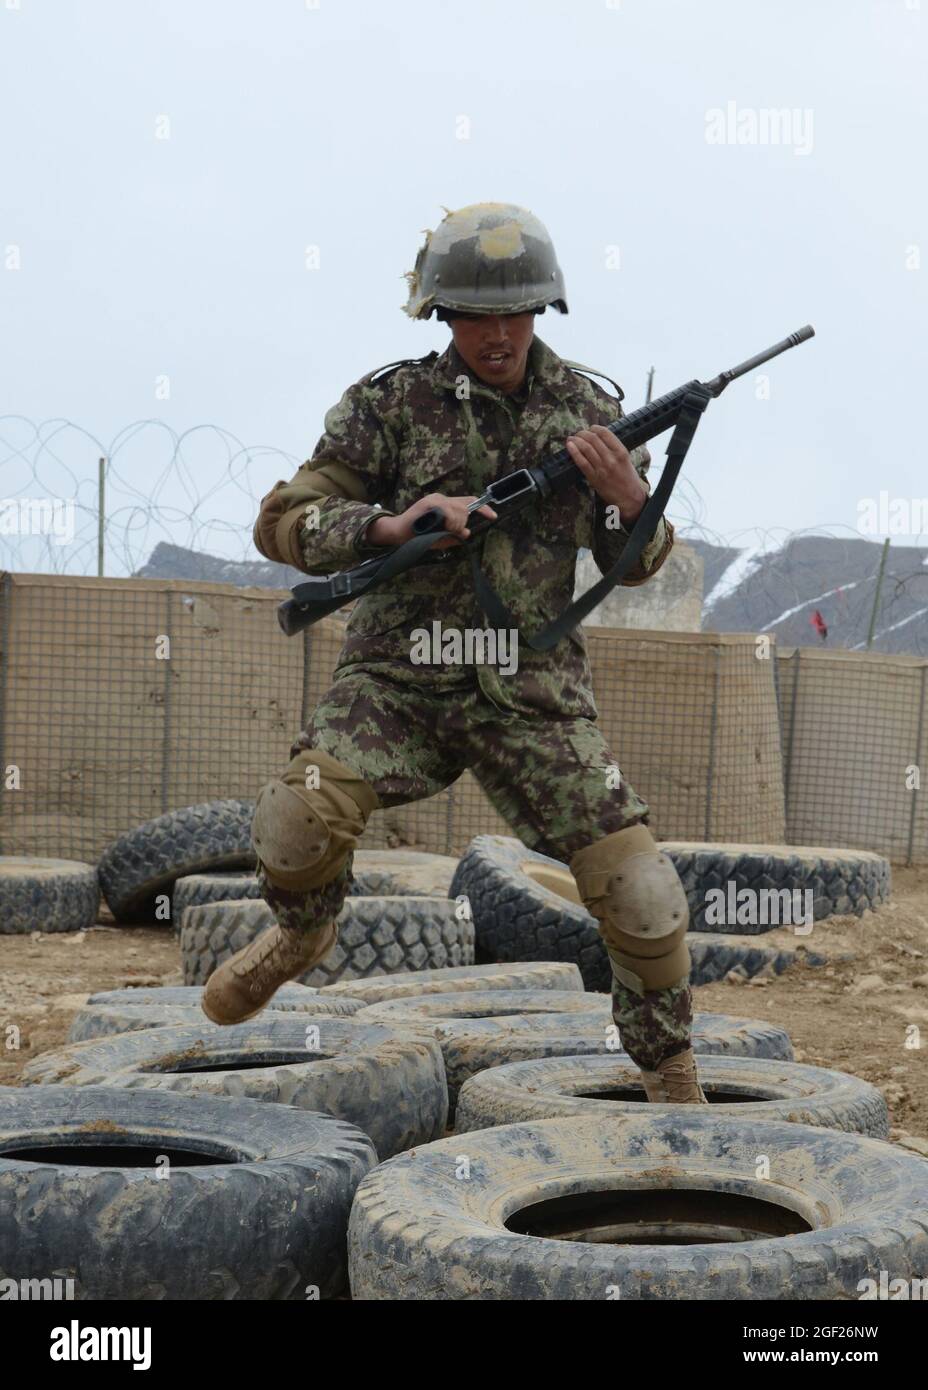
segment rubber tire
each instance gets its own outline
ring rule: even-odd
[[[350,1280],[354,1300],[602,1301],[606,1299],[683,1301],[860,1299],[863,1278],[923,1278],[928,1267],[928,1188],[925,1161],[879,1140],[796,1124],[731,1120],[695,1105],[677,1113],[564,1118],[510,1125],[445,1139],[377,1167],[358,1188],[349,1225]],[[750,1196],[801,1212],[814,1230],[751,1240],[688,1244],[602,1243],[517,1233],[504,1227],[520,1209],[544,1198],[586,1191],[631,1188],[678,1188]],[[757,1155],[769,1157],[770,1178],[757,1178]],[[469,1162],[469,1181],[459,1179],[462,1152]]]
[[[475,927],[477,960],[497,963],[533,960],[565,961],[577,964],[586,990],[603,991],[611,988],[611,966],[594,918],[582,907],[537,884],[517,866],[528,858],[549,864],[558,862],[527,850],[518,839],[498,836],[479,836],[470,842],[459,864],[451,886],[451,897],[467,896]]]
[[[470,918],[458,919],[454,902],[445,898],[396,897],[347,899],[338,918],[339,940],[325,959],[298,978],[300,982],[314,987],[400,971],[474,964],[474,926]],[[206,904],[185,911],[180,938],[183,973],[186,984],[204,984],[217,967],[276,921],[268,905],[263,901]]]
[[[759,944],[756,938],[702,932],[690,934],[688,940],[692,963],[690,981],[695,986],[716,982],[736,967],[746,979],[766,970],[779,974],[798,961],[811,966],[826,965],[829,959],[808,947],[772,947]],[[254,875],[233,875],[217,873],[191,876],[180,880],[175,886],[172,911],[178,937],[182,911],[205,902],[251,900],[261,898]],[[381,976],[381,984],[374,980],[364,982],[372,993],[363,995],[370,1004],[384,998],[441,991],[440,980],[430,990],[417,988],[415,983]],[[504,988],[520,987],[517,979],[508,982],[506,965],[486,964],[479,966],[445,968],[450,977],[454,971],[486,971],[489,978],[507,982],[496,984],[449,984],[450,988]],[[509,967],[514,972],[547,969],[554,972],[574,972],[577,989],[583,989],[583,979],[573,962],[521,962]],[[355,982],[349,981],[344,985],[325,986],[353,992]],[[546,987],[529,975],[526,987]],[[557,976],[553,974],[551,988],[562,988]],[[422,972],[416,975],[443,975],[442,971]],[[381,876],[375,874],[370,882],[380,884]]]
[[[327,1113],[356,1126],[371,1138],[380,1159],[443,1135],[448,1117],[448,1097],[441,1052],[433,1040],[349,1019],[290,1015],[267,1014],[238,1026],[186,1024],[130,1032],[45,1053],[28,1063],[22,1074],[23,1084],[64,1084],[70,1086],[109,1086],[248,1099]],[[275,1054],[306,1059],[259,1062]],[[207,1060],[222,1070],[196,1070]],[[307,1028],[313,1028],[312,1050],[308,1047]],[[165,1071],[188,1063],[192,1070]]]
[[[67,1043],[82,1042],[129,1032],[175,1025],[218,1027],[207,1020],[199,1006],[169,1005],[141,1007],[128,1005],[97,1005],[82,1009],[74,1019],[67,1035]],[[362,1002],[345,999],[341,1001],[346,1007],[337,1010],[326,1009],[321,1003],[314,1008],[299,1011],[301,1016],[340,1017],[352,1017],[363,1006]],[[282,1011],[275,1010],[271,1003],[265,1011],[278,1017]]]
[[[107,991],[91,996],[72,1022],[68,1035],[68,1042],[76,1042],[141,1029],[175,1024],[208,1025],[201,1006],[202,987],[179,986]],[[317,992],[300,985],[287,984],[281,987],[266,1007],[266,1012],[315,1016],[350,1017],[365,1006],[364,1001],[342,995],[325,999]]]
[[[349,891],[352,896],[407,896],[448,898],[458,861],[456,857],[427,852],[404,850],[362,850],[355,851],[352,870],[353,882]]]
[[[479,990],[393,999],[363,1007],[364,1018],[400,1028],[408,1022],[443,1020],[507,1019],[511,1028],[517,1028],[522,1018],[555,1014],[607,1016],[611,1022],[611,1002],[609,996],[593,992],[524,989],[520,990]]]
[[[473,839],[461,859],[451,887],[452,897],[468,897],[476,931],[477,956],[481,960],[568,960],[578,963],[586,989],[605,990],[611,987],[611,967],[595,920],[585,908],[538,884],[519,867],[525,860],[566,868],[554,860],[526,849],[518,839],[499,836],[480,836]],[[680,873],[691,910],[691,931],[698,931],[705,915],[704,893],[731,878],[739,888],[810,886],[816,889],[814,912],[816,921],[836,911],[861,911],[889,898],[889,866],[886,860],[867,852],[822,851],[818,860],[800,861],[801,851],[780,858],[757,847],[663,845]],[[730,933],[713,930],[713,934],[757,935],[740,926],[733,926]],[[857,907],[844,906],[852,887],[857,895]],[[854,878],[841,877],[842,864]],[[824,854],[832,856],[830,869],[825,866]]]
[[[179,935],[184,912],[190,907],[223,902],[264,900],[256,874],[235,874],[218,872],[185,876],[177,881],[172,894],[171,913],[175,934]],[[391,877],[380,872],[354,876],[347,896],[404,896],[406,890]]]
[[[84,863],[62,859],[25,856],[0,856],[0,934],[58,933],[85,930],[96,923],[101,893],[94,868]]]
[[[826,956],[804,944],[785,946],[766,944],[762,938],[702,932],[691,932],[687,939],[691,957],[690,983],[695,987],[720,981],[732,970],[737,969],[743,978],[752,978],[761,972],[778,975],[796,964],[816,967],[826,965],[835,960],[836,956]]]
[[[433,896],[447,898],[458,860],[446,856],[408,851],[359,851],[355,853],[349,896]],[[172,918],[178,931],[186,907],[215,902],[261,898],[260,888],[255,874],[232,874],[215,871],[211,873],[188,875],[175,882],[172,899]]]
[[[73,1278],[75,1299],[112,1300],[305,1300],[309,1284],[318,1287],[322,1298],[342,1294],[346,1280],[346,1232],[349,1209],[358,1183],[377,1161],[370,1140],[356,1128],[328,1116],[240,1099],[224,1100],[98,1087],[56,1087],[0,1088],[0,1246],[4,1276],[16,1279]],[[95,1167],[2,1158],[4,1150],[86,1139],[89,1133],[97,1146],[115,1147],[128,1135],[160,1149],[182,1147],[241,1155],[241,1161],[189,1167],[172,1166],[169,1181],[154,1181],[152,1167]]]
[[[691,911],[691,930],[740,935],[762,935],[777,924],[705,924],[705,893],[733,881],[737,890],[811,890],[813,894],[813,920],[820,921],[834,915],[860,915],[889,901],[891,893],[891,868],[888,860],[877,853],[855,849],[777,845],[725,844],[668,841],[660,846],[671,857],[686,891]]]
[[[175,934],[179,935],[184,913],[190,907],[211,903],[261,899],[260,885],[254,873],[217,871],[185,875],[174,883],[171,899],[171,915]]]
[[[503,966],[490,964],[429,970],[347,982],[324,987],[321,993],[324,997],[337,996],[351,996],[368,1005],[395,999],[464,991],[499,989],[565,990],[582,991],[583,985],[579,971],[573,963],[530,962]]]
[[[607,1002],[601,1012],[526,1015],[515,1021],[508,1018],[467,1020],[432,1018],[394,1012],[389,1015],[391,1025],[407,1032],[435,1038],[443,1049],[452,1117],[461,1085],[474,1073],[507,1063],[549,1056],[573,1056],[603,1054],[624,1056]],[[764,1021],[709,1013],[695,1013],[692,1034],[693,1051],[697,1054],[767,1057],[777,1060],[793,1061],[793,1049],[786,1031]],[[356,1022],[385,1022],[380,1005],[362,1009],[355,1017]]]
[[[176,985],[172,986],[134,987],[101,991],[91,994],[86,1001],[87,1007],[95,1005],[145,1007],[171,1005],[176,1006],[199,1007],[202,994],[202,987]],[[279,1011],[312,1009],[320,999],[320,992],[301,984],[287,983],[278,988],[271,1001],[266,1007]]]
[[[163,923],[155,917],[155,897],[170,892],[177,878],[214,868],[254,868],[256,860],[251,840],[252,801],[226,799],[181,808],[139,825],[112,842],[103,852],[98,865],[99,882],[108,905],[117,921]]]
[[[601,1057],[548,1058],[497,1067],[472,1076],[462,1087],[458,1100],[455,1129],[458,1133],[513,1123],[558,1117],[629,1116],[640,1114],[642,1101],[648,1105],[648,1114],[681,1114],[688,1106],[647,1103],[638,1069],[629,1058]],[[729,1118],[733,1125],[752,1120],[799,1123],[886,1138],[889,1132],[887,1104],[878,1088],[844,1072],[793,1063],[754,1058],[708,1056],[699,1059],[698,1078],[717,1116]],[[637,1092],[636,1099],[595,1099],[581,1093],[621,1090]],[[721,1091],[764,1097],[752,1101],[718,1102],[712,1098]]]

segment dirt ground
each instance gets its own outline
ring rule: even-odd
[[[885,907],[859,917],[834,917],[817,924],[804,939],[782,929],[765,935],[759,940],[807,943],[834,963],[820,967],[797,966],[772,979],[726,980],[696,990],[698,1009],[758,1017],[786,1028],[791,1037],[797,1061],[846,1071],[877,1085],[888,1100],[893,1139],[928,1156],[928,870],[894,867],[892,899]]]
[[[893,901],[874,914],[827,919],[801,939],[781,929],[760,939],[811,945],[832,962],[824,967],[796,966],[777,977],[727,980],[696,990],[697,1009],[762,1018],[786,1028],[793,1041],[797,1060],[851,1072],[881,1087],[891,1110],[892,1138],[928,1156],[928,869],[894,869]],[[23,1065],[38,1054],[63,1045],[72,1018],[90,992],[111,988],[181,983],[179,951],[171,931],[163,928],[115,928],[104,912],[99,925],[85,933],[0,938],[0,1084],[16,1084]]]

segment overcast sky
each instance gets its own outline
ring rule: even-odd
[[[630,409],[642,402],[648,366],[656,366],[656,392],[730,366],[809,321],[818,337],[769,366],[769,399],[750,377],[712,405],[686,465],[708,533],[736,538],[771,528],[855,530],[862,498],[928,495],[923,415],[926,392],[926,94],[928,1],[904,0],[473,0],[461,5],[409,0],[0,0],[0,312],[0,415],[71,420],[107,445],[131,421],[159,419],[179,432],[214,422],[248,445],[273,446],[300,461],[312,451],[327,407],[366,369],[445,345],[447,328],[406,319],[404,273],[442,209],[489,199],[527,205],[549,226],[566,278],[570,316],[547,312],[538,331],[557,352],[601,368],[622,382]],[[121,451],[120,469],[145,496],[171,455],[168,437],[148,428]],[[188,462],[202,491],[223,474],[225,450],[205,435],[191,440]],[[59,437],[59,455],[80,481],[95,478],[96,445],[74,434]],[[290,468],[259,455],[250,476],[259,496]],[[245,494],[227,489],[222,514],[249,524],[254,510]],[[23,467],[4,450],[2,497],[24,486]],[[0,444],[28,449],[29,426],[5,421]],[[159,499],[185,507],[182,484],[169,476]],[[217,534],[210,548],[242,555]],[[690,495],[670,515],[693,513]]]

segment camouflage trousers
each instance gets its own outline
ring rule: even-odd
[[[359,775],[374,790],[382,809],[405,804],[436,795],[469,769],[501,816],[527,847],[564,862],[585,846],[628,825],[646,821],[648,808],[621,775],[601,733],[593,722],[582,718],[529,717],[497,707],[481,690],[473,674],[448,671],[436,673],[381,665],[344,667],[314,712],[309,725],[292,749],[293,757],[307,749],[324,751]],[[690,1046],[693,997],[688,983],[638,994],[613,977],[612,1012],[624,1048],[639,1066],[649,1070]],[[350,882],[351,858],[336,879],[316,889],[293,893],[277,887],[259,872],[262,893],[282,925],[312,932],[331,920],[341,910]]]

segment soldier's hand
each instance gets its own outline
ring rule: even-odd
[[[416,502],[399,516],[379,518],[370,525],[365,536],[366,542],[376,546],[389,546],[401,544],[414,535],[412,525],[422,515],[433,508],[441,510],[444,515],[444,528],[447,535],[436,541],[431,548],[442,549],[459,544],[471,536],[468,525],[469,515],[482,515],[492,520],[496,518],[496,512],[487,505],[481,506],[476,513],[468,513],[468,507],[476,501],[476,497],[448,497],[442,494],[429,494]]]
[[[605,426],[596,425],[589,429],[581,430],[566,440],[566,445],[571,458],[593,489],[605,503],[617,506],[623,523],[631,523],[636,519],[648,498],[648,492],[631,461],[629,451]]]

